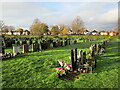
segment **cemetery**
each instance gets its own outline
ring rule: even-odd
[[[0,11],[2,12],[0,23],[0,56],[1,60],[0,65],[0,89],[7,89],[5,90],[14,89],[43,89],[47,90],[62,89],[67,89],[71,90],[76,89],[108,89],[119,90],[120,85],[119,82],[120,56],[119,54],[120,34],[120,18],[118,15],[119,2],[117,0],[113,2],[109,0],[102,2],[98,0],[83,0],[82,2],[79,0],[56,0],[44,0],[37,1],[33,0],[32,1],[20,0],[1,0],[1,7]]]
[[[118,44],[120,41],[119,39],[100,37],[102,38],[67,38],[63,37],[63,38],[59,37],[55,38],[50,37],[45,38],[33,37],[27,38],[29,37],[3,37],[2,42],[2,68],[3,72],[2,73],[3,77],[2,80],[3,80],[2,84],[4,88],[17,88],[15,87],[24,88],[30,88],[28,87],[35,88],[98,88],[96,87],[105,88],[117,88],[118,86],[118,68],[120,68],[118,65],[119,60],[118,51],[117,53],[118,47],[119,49]]]

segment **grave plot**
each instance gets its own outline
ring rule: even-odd
[[[79,51],[79,55],[77,55],[77,48],[75,49],[71,49],[71,54],[70,61],[71,59],[71,64],[67,64],[63,61],[58,61],[61,67],[56,68],[58,77],[61,78],[59,77],[65,76],[70,77],[72,73],[73,74],[74,74],[78,75],[76,74],[87,73],[91,73],[91,75],[93,71],[96,67],[97,60],[96,60],[95,56],[100,54],[103,53],[104,53],[103,50],[103,48],[105,52],[105,48],[104,48],[106,45],[110,40],[109,38],[108,40],[106,40],[99,44],[94,44],[89,47],[90,51],[89,54],[89,58],[86,58],[86,51],[82,51],[82,50]]]

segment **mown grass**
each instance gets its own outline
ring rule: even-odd
[[[78,48],[78,52],[79,50],[83,50],[88,51],[88,48],[91,44],[104,41],[103,40],[102,38],[101,40],[91,41],[93,42],[80,43],[75,45],[71,45],[64,47],[54,48],[51,50],[46,50],[46,51],[30,53],[22,55],[19,55],[13,58],[5,60],[2,61],[2,71],[3,69],[2,76],[2,87],[5,88],[118,88],[118,70],[120,67],[119,57],[118,54],[118,43],[120,43],[120,40],[115,40],[110,41],[106,48],[106,53],[102,55],[96,57],[97,59],[97,68],[95,69],[93,74],[80,74],[79,76],[80,78],[74,81],[66,79],[62,80],[57,77],[56,74],[55,68],[58,67],[59,67],[58,60],[63,60],[67,63],[70,63],[70,59],[69,58],[70,54],[70,50],[73,48]]]
[[[95,35],[5,35],[5,37],[25,37],[29,38],[33,37],[31,38],[36,37],[41,37],[39,38],[44,37],[46,38],[47,36],[49,38],[50,37],[54,38],[52,37],[58,37],[67,38],[65,37],[70,38],[118,38],[118,36],[109,36]]]

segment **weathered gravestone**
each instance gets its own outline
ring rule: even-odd
[[[67,40],[64,41],[64,46],[67,46],[68,42],[67,44]]]
[[[78,43],[77,42],[77,40],[74,40],[74,44]]]
[[[77,48],[75,49],[71,49],[71,59],[72,71],[73,71],[77,70],[78,66],[77,68]]]
[[[75,71],[75,67],[74,56],[74,52],[72,48],[71,50],[71,59],[72,71]]]
[[[40,50],[39,45],[38,43],[34,43],[33,45],[32,43],[32,51],[35,52]]]
[[[13,46],[13,54],[15,55],[20,54],[20,46],[14,45]]]
[[[2,45],[2,54],[5,54],[5,49]]]
[[[23,44],[23,53],[28,53],[29,51],[29,46],[27,44]]]
[[[56,44],[56,42],[53,42],[53,47],[57,47]]]
[[[63,46],[63,41],[61,39],[60,44],[60,46]]]
[[[15,41],[15,44],[20,45],[20,41],[16,40],[18,41]]]
[[[81,55],[80,60],[81,61],[79,61],[81,65],[78,67],[80,67],[79,71],[81,72],[92,73],[92,64],[88,63],[86,57],[86,52],[81,50],[80,53],[80,57]]]

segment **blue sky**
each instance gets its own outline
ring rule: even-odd
[[[2,16],[0,16],[3,21],[7,24],[5,25],[11,25],[15,27],[16,29],[20,27],[20,28],[29,29],[30,26],[35,18],[39,18],[41,22],[47,23],[48,25],[52,25],[63,24],[70,25],[75,17],[78,16],[80,16],[83,20],[85,24],[85,28],[87,29],[94,30],[92,29],[101,30],[113,30],[115,27],[117,23],[118,15],[118,3],[116,2],[3,2],[2,5]]]

